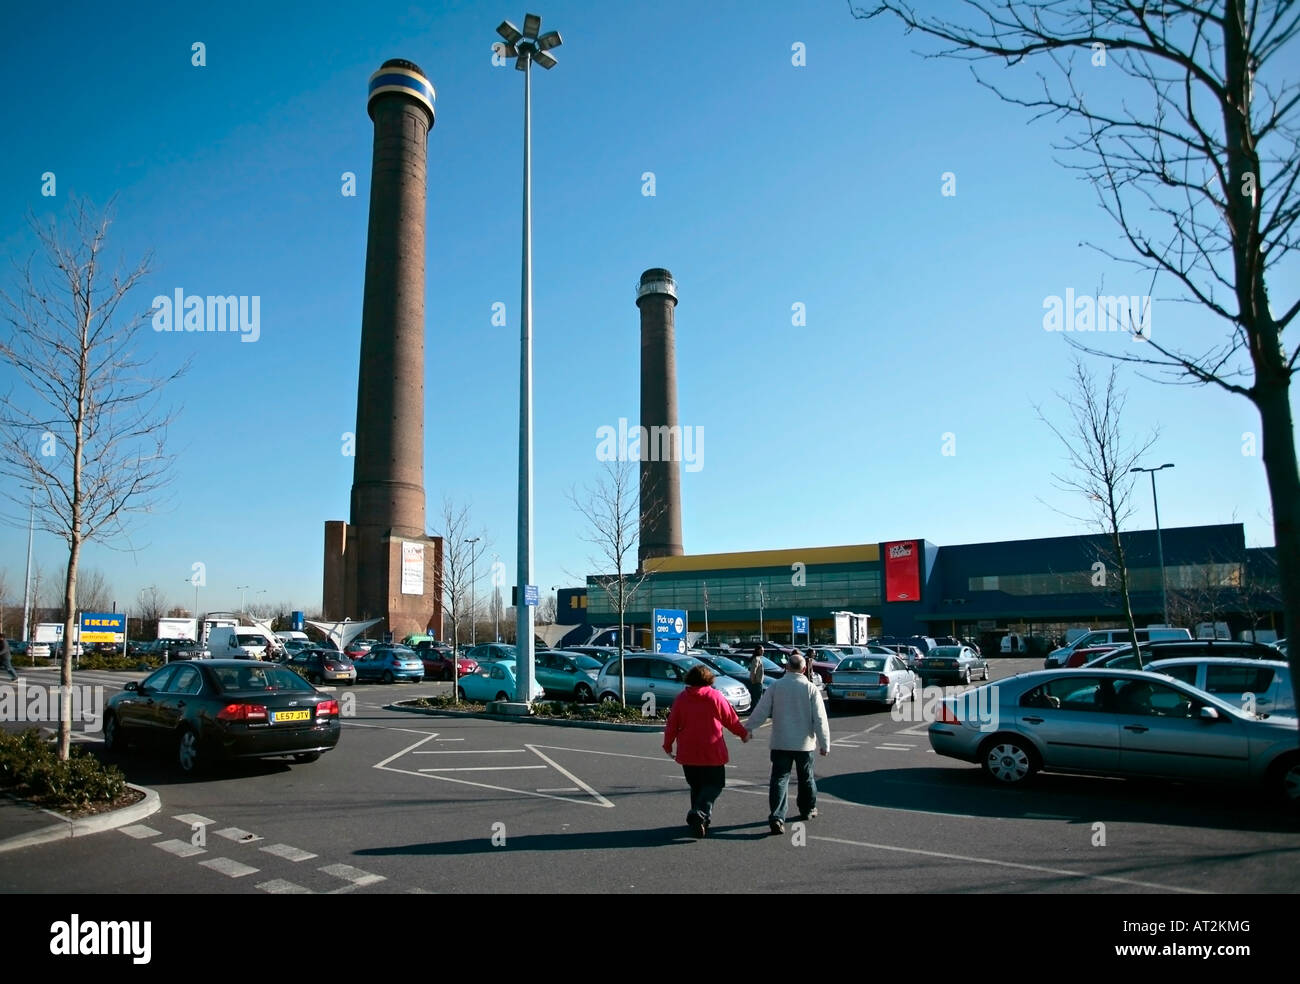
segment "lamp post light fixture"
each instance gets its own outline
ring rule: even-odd
[[[193,612],[193,616],[197,621],[198,617],[198,605],[199,589],[200,585],[196,576],[191,576],[190,578],[186,578],[183,583],[187,583],[194,587],[195,593],[195,602]]]
[[[532,351],[531,164],[531,65],[535,61],[548,71],[556,65],[556,58],[549,52],[563,43],[559,33],[554,31],[539,36],[541,17],[527,13],[522,32],[508,21],[502,21],[496,32],[505,40],[504,56],[516,58],[515,68],[525,73],[524,98],[521,323],[519,482],[517,545],[517,636],[516,640],[517,672],[516,700],[525,704],[532,700],[534,611],[526,601],[526,589],[532,585],[533,454],[532,439]]]
[[[475,568],[476,552],[473,545],[480,541],[479,537],[465,539],[464,542],[471,545],[471,608],[470,612],[471,628],[471,646],[476,645],[476,583]]]
[[[1154,468],[1132,467],[1130,473],[1145,472],[1150,474],[1151,480],[1157,537],[1158,553],[1158,560],[1161,578],[1163,621],[1165,625],[1169,625],[1169,618],[1166,575],[1163,553],[1162,536],[1159,518],[1155,478],[1155,473],[1163,469],[1176,467],[1171,462]]]
[[[241,614],[246,612],[246,592],[250,585],[245,585],[241,586],[236,586],[236,590],[241,590],[241,601],[240,610]]]

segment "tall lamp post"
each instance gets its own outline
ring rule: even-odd
[[[1176,467],[1171,462],[1154,468],[1148,468],[1134,467],[1130,469],[1131,473],[1145,472],[1150,474],[1151,480],[1157,537],[1158,553],[1158,561],[1160,569],[1162,593],[1163,621],[1165,625],[1169,625],[1169,619],[1166,576],[1163,554],[1162,536],[1159,518],[1155,478],[1155,473],[1163,469]]]
[[[24,592],[23,623],[22,637],[25,642],[30,642],[29,629],[29,610],[33,543],[34,531],[34,511],[36,495],[36,489],[34,485],[31,490],[32,494],[29,521],[29,540],[28,544]]]
[[[471,545],[471,608],[470,612],[471,626],[471,644],[476,646],[476,582],[475,569],[476,551],[474,545],[479,542],[480,538],[466,538],[464,542]]]
[[[531,341],[532,301],[531,225],[531,64],[535,61],[549,71],[557,62],[550,51],[563,43],[555,30],[539,36],[541,21],[540,15],[526,14],[522,32],[508,21],[503,21],[496,30],[504,40],[504,56],[516,58],[515,67],[525,75],[524,126],[523,221],[521,319],[519,489],[517,542],[518,572],[517,637],[516,641],[517,673],[516,700],[530,703],[533,672],[533,611],[524,594],[532,582],[532,524],[533,502],[532,461],[532,364]]]
[[[241,600],[240,613],[243,614],[246,612],[246,592],[250,585],[245,585],[241,586],[236,586],[236,590],[241,590]]]

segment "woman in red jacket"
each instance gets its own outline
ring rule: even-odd
[[[747,742],[750,735],[727,700],[712,685],[715,674],[703,664],[691,668],[685,677],[686,690],[674,700],[666,726],[663,744],[664,751],[672,757],[674,741],[677,747],[676,761],[681,764],[691,792],[691,808],[687,816],[687,823],[694,837],[703,838],[711,823],[712,808],[725,785],[725,766],[729,759],[723,727]]]

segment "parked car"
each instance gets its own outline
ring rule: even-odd
[[[846,657],[832,673],[826,697],[833,708],[839,702],[861,702],[891,705],[914,697],[919,684],[918,676],[907,667],[903,657],[896,654]]]
[[[290,666],[302,669],[307,675],[308,681],[314,684],[331,683],[337,682],[351,684],[356,682],[358,677],[356,669],[351,660],[335,651],[313,648],[292,653],[286,662]]]
[[[208,759],[292,757],[299,762],[310,762],[337,745],[340,736],[339,703],[285,667],[247,661],[222,659],[186,662],[164,666],[139,682],[131,681],[107,702],[103,725],[104,748],[111,753],[122,752],[132,743],[161,745],[173,749],[178,768],[185,774],[197,772]]]
[[[624,658],[626,673],[623,689],[629,704],[641,702],[644,694],[652,694],[659,708],[668,708],[678,695],[686,689],[685,676],[692,666],[703,665],[697,657],[641,653]],[[714,686],[727,700],[738,713],[748,711],[751,705],[751,695],[746,684],[727,676],[715,676]],[[597,685],[600,701],[619,702],[619,660],[615,658],[605,665],[598,676]]]
[[[453,675],[453,652],[450,647],[443,648],[442,644],[432,645],[421,643],[414,650],[422,661],[427,679],[436,680],[451,680],[454,675],[463,676],[477,672],[480,665],[466,654],[456,658],[455,670]]]
[[[1049,669],[1066,666],[1082,666],[1101,653],[1132,642],[1128,628],[1111,628],[1091,631],[1076,639],[1073,643],[1050,652],[1044,662],[1044,668]],[[1137,641],[1139,645],[1160,640],[1183,641],[1191,640],[1191,633],[1186,629],[1158,627],[1136,629]]]
[[[889,650],[900,656],[910,670],[915,670],[919,661],[924,656],[919,648],[909,645],[895,644],[890,646],[880,647]],[[980,653],[976,647],[971,646],[973,652]]]
[[[971,682],[975,673],[979,673],[981,680],[987,681],[989,677],[988,661],[966,646],[946,646],[934,648],[917,662],[916,672],[921,678],[923,684],[928,683],[931,679],[952,680],[967,684]]]
[[[1138,646],[1143,665],[1158,660],[1188,658],[1228,657],[1269,660],[1277,659],[1277,651],[1263,644],[1225,640],[1171,640],[1151,642]],[[1131,645],[1112,649],[1094,657],[1084,666],[1118,669],[1142,669]]]
[[[1272,644],[1274,648],[1280,652],[1284,658],[1287,658],[1288,652],[1288,640],[1284,638],[1278,640]]]
[[[943,700],[927,733],[935,753],[980,764],[989,778],[1003,786],[1020,786],[1039,770],[1251,784],[1270,788],[1293,807],[1300,804],[1300,753],[1297,749],[1297,719],[1280,717],[1260,719],[1177,680],[1149,672],[1100,669],[1024,673],[990,686],[989,704],[968,694]],[[996,704],[996,716],[991,720],[978,709]]]
[[[164,657],[166,662],[180,661],[212,658],[212,653],[207,647],[193,640],[176,639],[158,640],[158,650]]]
[[[375,644],[361,658],[353,660],[357,675],[357,682],[376,680],[386,684],[391,684],[398,680],[407,680],[418,683],[424,679],[424,665],[415,652],[407,647],[393,644]]]
[[[1248,713],[1284,716],[1295,716],[1296,710],[1289,664],[1283,661],[1251,658],[1191,657],[1155,660],[1145,668],[1149,671],[1171,677],[1228,702]]]
[[[729,656],[717,655],[700,650],[691,650],[686,654],[696,658],[710,667],[716,675],[726,676],[745,684],[749,679],[750,670],[749,666],[742,662]],[[762,687],[764,691],[774,683],[778,676],[784,673],[777,668],[777,673],[768,674],[765,667]]]
[[[472,660],[480,665],[487,663],[501,661],[516,661],[516,649],[514,645],[510,645],[498,643],[485,643],[474,646],[464,653],[465,657]]]
[[[485,701],[512,701],[516,699],[517,688],[516,665],[515,660],[501,660],[481,664],[476,672],[460,678],[458,685],[458,692],[461,699]],[[542,689],[534,674],[530,693],[534,697],[541,694]]]
[[[543,650],[535,653],[534,672],[548,699],[571,698],[580,702],[587,702],[594,699],[596,682],[603,664],[596,658],[579,653],[560,650]]]

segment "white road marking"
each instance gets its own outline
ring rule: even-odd
[[[928,737],[929,722],[923,722],[906,729],[895,732],[893,733],[897,735],[905,735],[921,737]]]
[[[608,800],[587,784],[553,760],[539,751],[536,746],[526,745],[533,752],[558,771],[577,784],[600,802],[612,808],[613,803]]]
[[[534,749],[543,748],[553,750],[579,752],[589,754],[640,759],[662,762],[667,756],[650,756],[575,748],[571,748],[559,746],[529,745],[528,747]]]
[[[547,788],[535,790],[540,793],[573,793],[581,791],[579,787],[558,787],[556,788]]]
[[[524,753],[527,749],[509,749],[455,750],[422,750],[414,752],[413,754],[477,754],[500,753]]]
[[[1188,894],[1213,894],[1213,892],[1148,882],[1116,876],[1097,875],[1066,869],[935,851],[820,836],[812,836],[808,839],[813,840],[885,851],[1008,868],[1120,884],[1169,892]]]
[[[199,864],[226,875],[232,878],[237,878],[256,873],[260,870],[231,859],[219,857],[199,862]]]
[[[138,839],[143,839],[160,835],[161,832],[141,823],[120,828],[120,832],[128,836]]]
[[[276,844],[259,848],[264,852],[294,862],[300,862],[318,857],[318,855],[284,844]]]
[[[425,737],[392,755],[372,767],[378,769],[383,769],[391,762],[414,750],[432,739],[436,738],[437,733],[425,733]]]
[[[313,894],[311,890],[288,881],[281,879],[275,879],[267,882],[261,883],[256,886],[259,890],[272,894]]]
[[[198,814],[184,814],[175,816],[174,819],[183,823],[191,827],[196,824],[207,826],[215,824],[215,821]]]
[[[464,741],[464,738],[439,738],[438,741]]]
[[[386,880],[385,876],[370,873],[346,864],[335,864],[318,868],[319,871],[347,881],[357,887],[373,884]]]
[[[206,853],[206,849],[192,845],[189,841],[174,840],[156,842],[153,846],[179,857],[184,858],[200,854]]]
[[[262,837],[236,827],[230,827],[215,831],[216,835],[232,841],[243,843],[252,843],[263,839]]]
[[[883,744],[875,747],[878,750],[893,750],[897,751],[902,750],[909,750],[915,747],[914,745],[906,744]]]
[[[453,767],[423,768],[418,771],[422,773],[465,772],[492,771],[510,771],[540,769],[546,769],[544,765],[524,765],[520,766],[467,767]]]
[[[436,736],[437,732],[432,733],[417,729],[377,725],[351,721],[343,718],[342,723],[352,727],[368,728],[424,735],[431,737]]]

